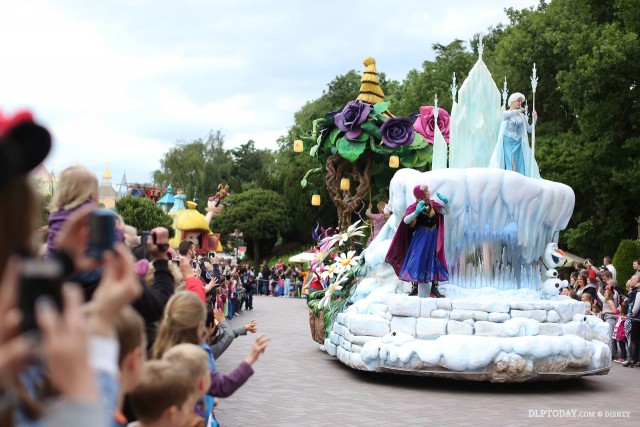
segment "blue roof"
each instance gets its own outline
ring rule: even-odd
[[[174,197],[172,193],[172,187],[170,184],[167,189],[167,193],[160,198],[157,202],[156,204],[159,206],[163,205],[174,204]]]

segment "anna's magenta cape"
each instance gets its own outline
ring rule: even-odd
[[[400,271],[409,248],[412,236],[412,231],[410,226],[404,222],[404,218],[415,211],[419,200],[417,200],[407,208],[394,236],[385,259],[393,268],[397,276],[400,277]],[[437,223],[438,231],[435,256],[442,265],[447,267],[444,249],[444,218],[441,214],[437,216]],[[443,210],[444,206],[430,198],[433,208],[439,213]]]

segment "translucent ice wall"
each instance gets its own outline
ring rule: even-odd
[[[480,57],[459,89],[457,104],[454,102],[451,115],[450,151],[449,168],[487,167],[492,153],[496,143],[502,118],[501,94],[488,69]]]
[[[451,283],[467,288],[494,287],[500,289],[527,288],[538,290],[540,274],[540,260],[548,243],[557,241],[558,233],[566,227],[573,211],[575,200],[574,191],[567,185],[546,180],[532,179],[512,171],[482,168],[454,169],[448,168],[423,173],[410,169],[400,169],[390,182],[390,198],[395,220],[400,221],[408,205],[414,202],[413,187],[419,184],[428,184],[433,198],[438,191],[449,199],[449,213],[445,218],[445,252],[448,263]]]
[[[445,140],[438,126],[434,126],[434,142],[432,164],[432,170],[447,168],[447,145]]]

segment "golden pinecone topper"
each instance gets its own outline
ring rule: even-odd
[[[356,100],[371,104],[375,104],[384,100],[384,93],[380,85],[380,80],[377,72],[375,59],[371,57],[366,57],[363,62],[365,66],[365,70],[361,80],[359,95]]]

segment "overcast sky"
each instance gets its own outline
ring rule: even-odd
[[[101,176],[109,161],[115,187],[125,171],[129,181],[150,182],[152,172],[160,167],[159,159],[178,141],[190,142],[220,128],[229,149],[253,139],[258,148],[276,148],[275,140],[293,123],[293,115],[305,102],[318,98],[332,79],[352,69],[363,71],[362,58],[375,56],[378,70],[399,81],[412,69],[420,69],[423,61],[434,57],[432,43],[447,44],[457,38],[468,41],[474,34],[506,20],[505,7],[521,9],[536,5],[539,0],[453,0],[438,2],[423,0],[380,1],[376,0],[184,0],[180,1],[140,0],[105,1],[65,0],[0,0],[0,109],[8,112],[29,107],[54,134],[54,150],[44,164],[57,172],[78,160]]]

